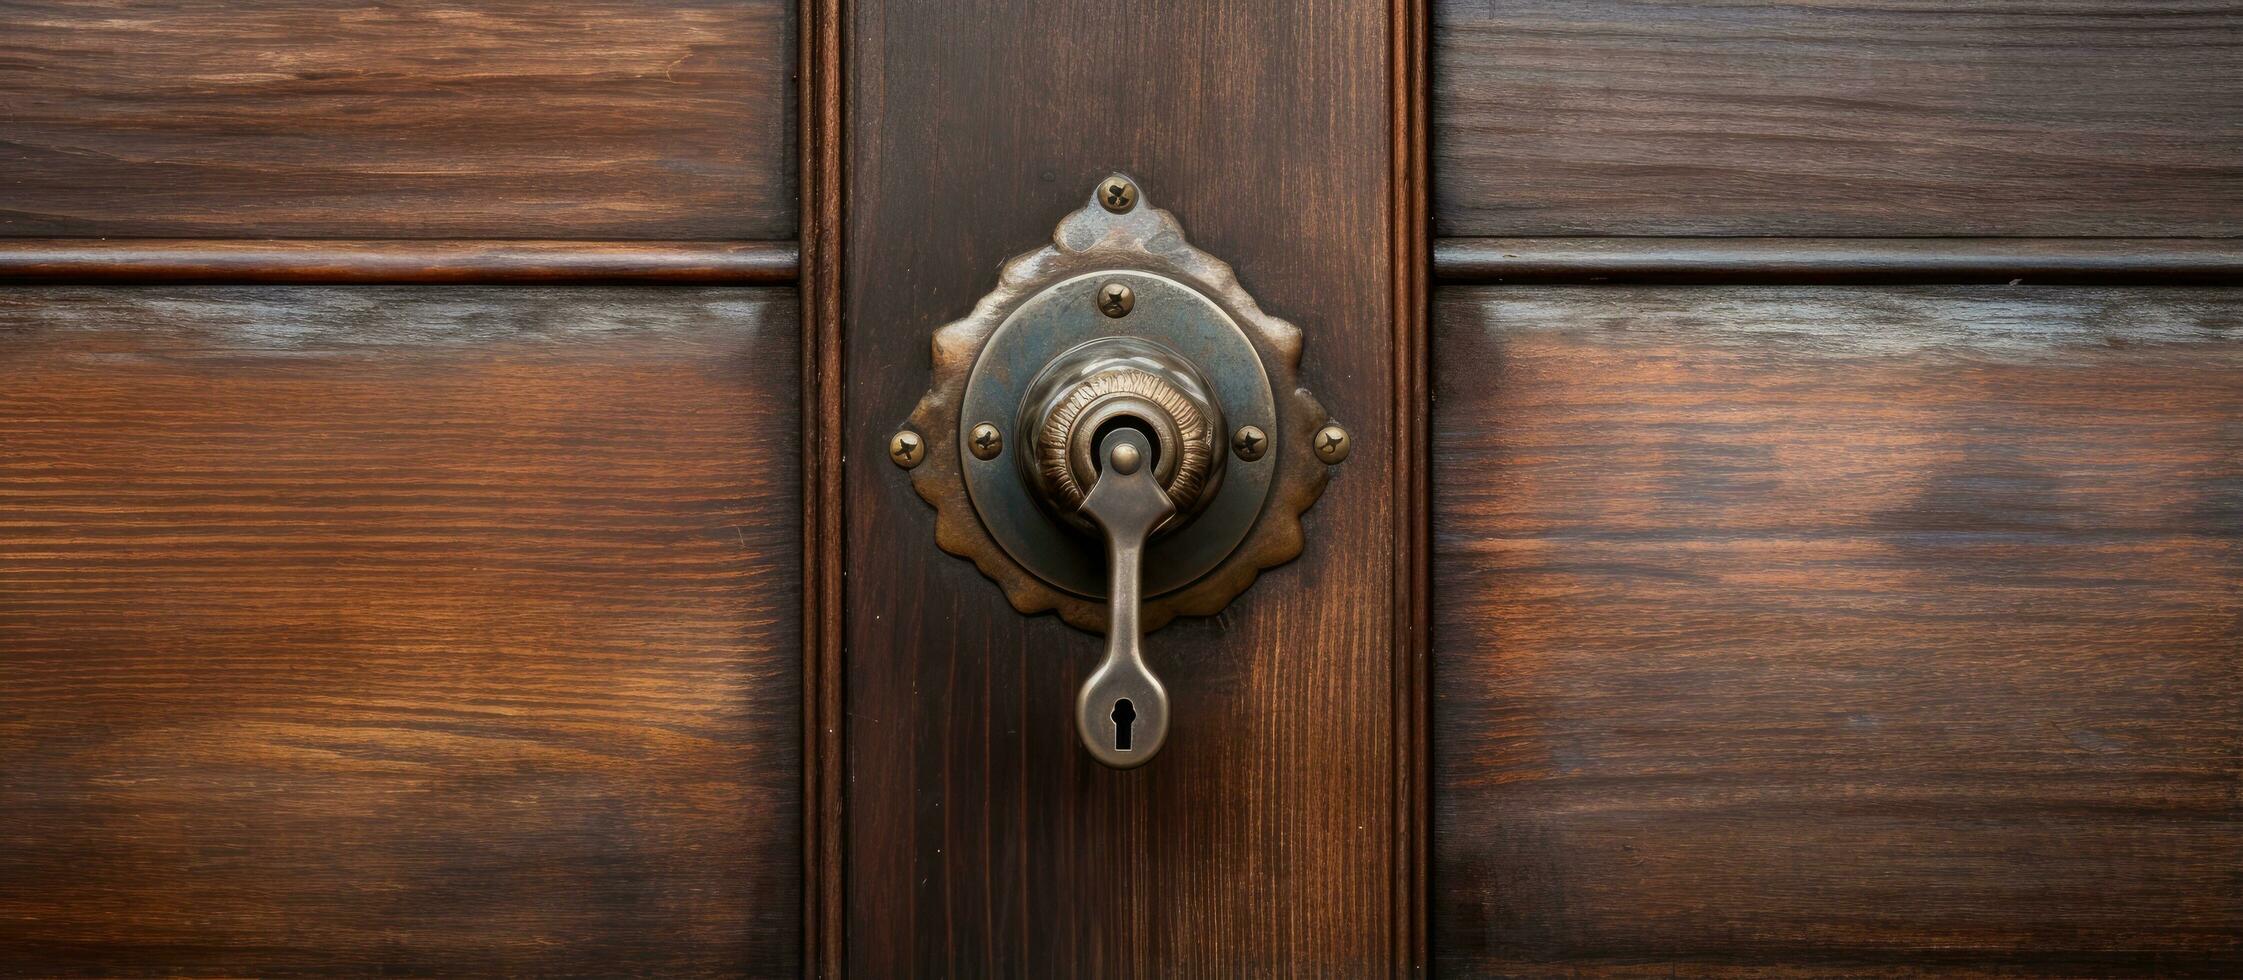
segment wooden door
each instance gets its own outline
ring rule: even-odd
[[[2243,970],[2243,232],[2243,10],[2232,3],[1829,5],[1441,0],[1168,3],[614,0],[590,5],[31,0],[0,9],[0,975],[1558,976],[2235,975]],[[931,342],[1111,173],[1127,173],[1269,313],[1301,329],[1301,381],[1357,443],[1303,519],[1302,550],[1212,616],[1178,618],[1146,639],[1177,716],[1171,742],[1144,768],[1107,770],[1075,742],[1072,703],[1103,638],[1011,607],[1002,588],[936,545],[935,514],[887,452],[931,381]]]

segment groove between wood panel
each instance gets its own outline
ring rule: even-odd
[[[798,97],[801,263],[800,274],[803,468],[804,696],[804,955],[801,974],[806,978],[839,978],[844,970],[843,763],[843,485],[841,272],[844,112],[842,58],[843,0],[801,0],[798,6]]]
[[[1429,6],[1416,0],[1394,0],[1390,7],[1390,58],[1391,248],[1394,334],[1392,487],[1394,524],[1392,689],[1394,794],[1393,976],[1423,977],[1429,962],[1428,893],[1430,844],[1430,633],[1431,611],[1429,297],[1429,130]]]
[[[1433,278],[1442,283],[1926,283],[2133,284],[2227,283],[2243,280],[2243,239],[1497,238],[1437,239],[1432,250]],[[0,283],[54,282],[143,283],[431,284],[614,283],[783,286],[799,279],[802,253],[796,242],[405,240],[0,239]]]
[[[796,280],[800,251],[792,241],[385,240],[0,239],[0,283],[45,282],[149,283],[422,284],[621,283],[719,285],[783,285]]]
[[[2243,239],[2153,238],[1548,238],[1451,238],[1437,240],[1433,252],[1434,274],[1443,283],[1909,283],[2152,284],[2231,283],[2243,278]]]

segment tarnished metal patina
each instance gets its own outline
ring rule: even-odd
[[[974,562],[1022,613],[1053,611],[1079,629],[1107,631],[1110,565],[1106,544],[1082,504],[1094,493],[1107,433],[1117,424],[1142,433],[1150,477],[1174,509],[1141,545],[1141,630],[1155,630],[1177,615],[1214,615],[1249,586],[1261,571],[1299,556],[1303,543],[1300,515],[1320,497],[1328,475],[1313,440],[1330,418],[1300,383],[1301,332],[1261,309],[1225,263],[1189,245],[1175,217],[1154,207],[1135,180],[1116,174],[1099,182],[1088,201],[1059,224],[1051,244],[1005,263],[997,286],[966,316],[935,331],[933,384],[907,423],[926,440],[924,461],[909,471],[913,486],[937,510],[936,541],[943,550]]]

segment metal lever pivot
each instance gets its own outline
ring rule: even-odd
[[[1105,656],[1078,693],[1076,719],[1080,740],[1098,761],[1114,768],[1134,768],[1150,760],[1162,748],[1168,729],[1169,709],[1167,692],[1143,661],[1141,618],[1144,546],[1154,530],[1175,513],[1175,507],[1155,477],[1147,435],[1139,429],[1121,426],[1106,436],[1098,450],[1104,465],[1079,510],[1100,528],[1106,541],[1109,571],[1109,618]]]

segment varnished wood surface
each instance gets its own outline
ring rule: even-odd
[[[1430,863],[1430,634],[1431,630],[1430,425],[1430,335],[1431,243],[1427,233],[1430,211],[1430,5],[1416,0],[1390,0],[1390,172],[1393,302],[1390,310],[1393,422],[1389,451],[1394,540],[1391,596],[1394,620],[1391,658],[1393,663],[1394,897],[1390,911],[1396,946],[1391,973],[1397,977],[1422,978],[1430,959],[1428,910]]]
[[[846,19],[843,0],[804,0],[798,6],[798,125],[800,158],[801,268],[798,292],[801,326],[801,400],[803,569],[804,975],[810,978],[841,977],[845,969],[845,829],[842,821],[846,794],[844,671],[844,560],[842,544],[847,438],[843,408],[841,291],[845,139],[842,57]]]
[[[787,242],[671,242],[507,240],[397,240],[0,239],[0,283],[425,284],[657,283],[700,285],[781,284],[793,282],[798,268],[798,250]]]
[[[1449,289],[1436,303],[1435,950],[1444,975],[1939,973],[2232,976],[2243,971],[2243,418],[2243,290],[1956,288],[1583,288]]]
[[[198,288],[0,290],[0,855],[0,974],[795,975],[799,970],[799,615],[794,310],[790,292],[740,289]]]
[[[1711,0],[1438,0],[1435,9],[1435,228],[1440,235],[1968,235],[2243,236],[2243,6],[2231,0],[2029,0],[1722,3]]]
[[[781,0],[603,0],[564,4],[495,0],[442,4],[357,4],[310,0],[175,3],[158,0],[29,0],[0,8],[0,235],[375,238],[787,239],[795,235],[790,118],[791,7]]]
[[[1435,275],[1447,283],[1506,284],[1658,283],[1753,284],[1845,283],[2045,285],[2054,284],[2231,284],[2243,281],[2243,239],[1978,238],[1860,239],[1756,238],[1448,238],[1433,246]]]
[[[1392,442],[1395,366],[1388,9],[1354,2],[1158,4],[1010,2],[976,8],[858,0],[849,22],[844,300],[846,406],[846,954],[854,976],[1256,975],[1289,970],[1363,977],[1390,972],[1404,941],[1395,936]],[[1135,175],[1153,204],[1176,213],[1195,244],[1231,262],[1263,307],[1303,328],[1307,382],[1360,441],[1307,519],[1309,546],[1303,559],[1269,573],[1219,617],[1182,620],[1148,637],[1149,659],[1173,697],[1173,732],[1158,759],[1130,773],[1103,769],[1075,744],[1072,700],[1104,641],[1047,617],[1021,617],[971,565],[934,547],[932,513],[883,453],[888,437],[928,386],[931,331],[970,310],[1002,260],[1049,241],[1054,225],[1114,169]]]

